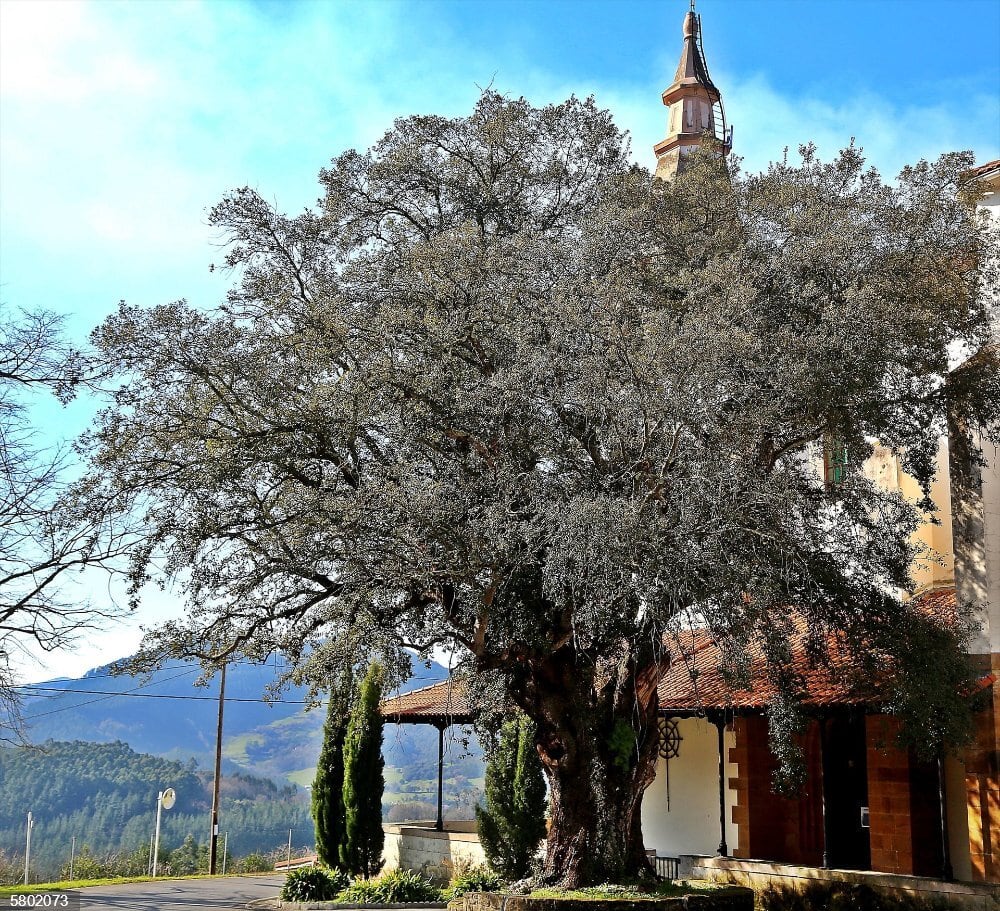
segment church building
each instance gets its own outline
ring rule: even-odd
[[[986,466],[976,465],[960,427],[953,427],[952,438],[941,440],[933,499],[939,509],[916,534],[938,560],[914,569],[915,595],[927,611],[942,616],[953,615],[957,600],[982,606],[972,650],[978,668],[977,695],[984,707],[977,716],[975,743],[967,749],[927,762],[895,745],[898,722],[846,690],[838,678],[809,664],[804,640],[793,654],[807,684],[806,703],[813,719],[802,738],[807,770],[805,788],[794,800],[777,797],[770,786],[777,761],[769,748],[766,713],[772,693],[754,674],[746,691],[732,691],[720,673],[721,654],[707,631],[691,630],[676,639],[672,666],[659,683],[661,742],[656,778],[645,794],[642,821],[645,846],[657,856],[660,872],[759,883],[768,878],[831,878],[843,871],[895,874],[921,891],[919,876],[937,881],[938,892],[949,882],[1000,883],[1000,594],[1000,458],[992,444],[985,449]],[[732,129],[726,122],[721,93],[710,77],[701,39],[701,20],[692,7],[683,21],[683,43],[676,73],[661,97],[668,110],[666,137],[654,146],[657,176],[668,181],[683,168],[685,156],[707,141],[723,155],[732,148]],[[388,722],[433,724],[443,733],[447,726],[472,719],[460,684],[446,682],[386,701],[382,712]],[[874,482],[916,500],[920,491],[890,451],[879,447],[862,471]],[[1000,161],[991,162],[967,174],[981,205],[1000,218]],[[468,826],[458,841],[476,840]],[[435,828],[446,836],[440,814]]]

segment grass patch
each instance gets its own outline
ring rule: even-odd
[[[292,771],[285,773],[285,778],[292,783],[304,787],[312,784],[316,776],[316,767]]]
[[[607,884],[573,890],[551,888],[535,890],[530,893],[530,897],[537,898],[575,900],[626,900],[630,901],[653,900],[666,897],[679,897],[693,892],[712,891],[726,888],[724,885],[700,881],[667,881],[648,887],[635,885],[629,886]]]

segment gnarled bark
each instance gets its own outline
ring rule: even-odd
[[[646,855],[641,832],[642,795],[654,778],[657,746],[655,665],[637,673],[630,662],[623,663],[616,673],[605,667],[589,668],[568,650],[566,655],[555,654],[542,668],[535,668],[531,685],[524,690],[515,689],[515,697],[537,725],[539,753],[549,782],[551,820],[542,875],[544,881],[570,888],[649,875],[653,872]]]

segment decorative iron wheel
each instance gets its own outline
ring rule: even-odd
[[[661,717],[658,722],[659,732],[659,746],[658,751],[661,758],[668,759],[678,757],[682,738],[680,734],[677,720]]]

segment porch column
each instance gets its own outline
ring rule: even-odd
[[[820,787],[823,843],[822,868],[829,869],[829,827],[827,801],[827,721],[826,717],[821,716],[816,720],[819,728],[820,766]]]
[[[719,715],[714,719],[714,723],[717,728],[719,768],[718,772],[719,784],[720,843],[718,847],[718,855],[724,857],[728,857],[728,847],[726,839],[726,770],[724,733],[726,724],[724,715]]]
[[[436,725],[438,732],[438,754],[437,777],[437,816],[435,826],[436,831],[443,831],[443,756],[444,732],[447,725],[439,721]]]
[[[943,754],[939,752],[937,758],[938,793],[940,816],[940,828],[942,865],[941,876],[944,881],[952,881],[954,877],[950,856],[950,849],[948,829],[946,794],[946,785]]]

